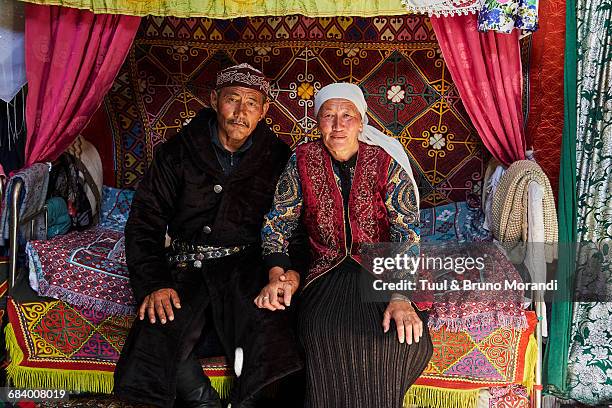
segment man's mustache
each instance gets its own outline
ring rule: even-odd
[[[228,123],[234,125],[238,125],[247,127],[247,128],[251,126],[247,120],[233,119],[235,120],[228,120]]]

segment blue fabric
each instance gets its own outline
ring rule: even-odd
[[[46,201],[47,209],[47,240],[58,235],[62,235],[68,232],[71,226],[71,218],[69,214],[67,205],[64,199],[60,197],[53,197]]]
[[[109,229],[122,232],[125,228],[126,223],[128,218],[132,201],[135,193],[133,190],[112,188],[114,187],[103,186],[101,211],[100,220],[100,226]]]
[[[422,242],[473,242],[492,241],[492,234],[483,227],[484,219],[484,213],[480,207],[470,207],[467,202],[458,202],[420,210],[420,229]]]

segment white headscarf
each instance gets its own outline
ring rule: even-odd
[[[416,197],[418,207],[420,202],[420,198],[418,188],[412,172],[409,160],[403,146],[394,138],[386,135],[377,129],[367,124],[368,122],[367,113],[367,105],[364,95],[360,88],[356,85],[348,83],[334,83],[324,87],[315,95],[314,108],[315,117],[317,115],[320,108],[328,99],[344,99],[353,103],[361,114],[363,126],[363,130],[357,139],[366,144],[379,146],[384,150],[405,170],[413,185]]]

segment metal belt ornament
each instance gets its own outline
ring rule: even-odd
[[[248,246],[218,247],[184,244],[184,243],[173,242],[172,246],[175,250],[181,248],[187,249],[189,251],[181,251],[168,257],[168,260],[171,265],[176,265],[192,263],[195,268],[201,268],[203,259],[204,260],[220,258],[234,254],[246,248]]]

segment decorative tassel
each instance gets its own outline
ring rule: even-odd
[[[528,344],[526,349],[524,371],[522,385],[526,387],[528,393],[530,396],[535,382],[535,368],[537,363],[538,355],[538,349],[537,342],[534,335],[530,335]]]
[[[415,407],[422,408],[476,408],[477,406],[480,390],[478,389],[470,390],[450,389],[428,386],[412,385],[406,394],[404,400],[404,408],[411,408]]]
[[[230,392],[232,388],[233,382],[234,377],[230,376],[222,376],[216,377],[212,376],[214,377],[209,377],[212,385],[219,395],[222,400],[228,399]]]

